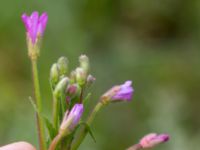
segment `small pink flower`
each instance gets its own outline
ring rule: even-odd
[[[71,110],[70,111],[69,113],[68,111],[66,112],[60,127],[61,132],[65,131],[63,132],[67,131],[66,130],[71,132],[72,131],[73,131],[75,127],[76,127],[80,120],[84,110],[83,104],[75,104]]]
[[[21,17],[22,17],[22,21],[24,22],[28,38],[32,40],[31,41],[33,45],[35,44],[38,37],[39,36],[43,36],[46,26],[48,20],[48,16],[46,12],[42,13],[41,17],[37,11],[35,11],[29,16],[24,13]]]
[[[139,144],[140,144],[142,148],[151,148],[161,143],[167,142],[169,139],[169,135],[167,134],[159,134],[159,135],[155,133],[151,133],[145,136],[141,139]]]
[[[113,87],[105,93],[102,97],[102,101],[106,102],[107,101],[114,101],[112,102],[119,101],[130,101],[132,98],[134,90],[132,86],[132,81],[126,81],[125,83],[121,85],[117,85]]]

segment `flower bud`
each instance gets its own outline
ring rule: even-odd
[[[70,83],[72,84],[76,82],[76,71],[72,71],[70,74]]]
[[[58,60],[58,62],[57,62],[60,73],[60,76],[63,76],[67,74],[68,70],[68,59],[67,58],[63,56],[64,57],[60,57]]]
[[[140,144],[142,148],[151,148],[157,145],[168,141],[169,139],[169,135],[167,134],[161,134],[159,135],[155,133],[151,133],[145,136],[141,139],[139,144]]]
[[[50,71],[50,81],[53,88],[54,88],[57,83],[58,83],[59,79],[59,72],[58,67],[56,63],[54,63],[51,68]]]
[[[87,56],[86,55],[82,55],[79,57],[80,67],[83,68],[86,73],[88,73],[89,69],[89,60]]]
[[[85,84],[86,80],[86,75],[87,77],[85,70],[82,68],[78,67],[76,70],[76,80],[79,85],[82,86]]]
[[[70,134],[75,128],[79,122],[83,113],[84,109],[83,104],[75,104],[69,113],[68,110],[65,114],[65,115],[61,124],[59,132],[61,133],[59,134],[65,135]]]
[[[68,96],[73,97],[80,93],[81,89],[79,85],[77,84],[72,84],[68,86],[66,90],[66,92]]]
[[[96,79],[96,78],[91,75],[88,75],[87,80],[87,82],[88,86],[92,85],[94,83]]]
[[[54,91],[54,95],[58,98],[64,93],[67,86],[69,82],[69,79],[66,77],[65,77],[61,79],[56,86]]]
[[[130,101],[132,97],[134,90],[132,86],[130,85],[132,85],[132,81],[126,81],[124,84],[115,86],[109,90],[101,97],[101,101],[104,103],[106,103],[110,101],[112,102],[121,101]]]

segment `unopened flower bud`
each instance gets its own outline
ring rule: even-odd
[[[94,83],[96,79],[96,78],[91,75],[88,75],[87,80],[87,82],[88,86],[92,85]]]
[[[86,73],[84,69],[79,67],[79,68],[76,69],[76,80],[79,85],[82,86],[85,84],[86,80]]]
[[[169,135],[167,134],[159,134],[159,135],[155,133],[151,133],[143,137],[140,141],[140,143],[139,143],[142,148],[151,148],[157,145],[168,141],[169,139]]]
[[[81,89],[79,85],[77,84],[72,84],[68,86],[66,90],[66,92],[68,96],[73,97],[80,93]]]
[[[50,71],[50,81],[53,88],[54,88],[57,83],[58,83],[59,79],[59,72],[58,67],[56,63],[54,63],[51,68]]]
[[[79,57],[80,67],[84,69],[87,74],[89,70],[89,60],[87,56],[86,55],[82,55]]]
[[[58,62],[57,62],[60,73],[60,76],[66,75],[68,71],[68,59],[67,58],[63,56],[64,57],[60,57],[58,60]]]
[[[54,91],[54,95],[57,97],[59,97],[64,93],[67,86],[69,82],[69,79],[66,77],[65,77],[61,79],[56,86]]]
[[[61,124],[59,132],[61,133],[59,134],[65,135],[70,134],[75,128],[79,122],[83,113],[84,109],[83,104],[75,104],[69,113],[68,110],[65,114],[65,115]]]
[[[70,83],[72,84],[76,82],[76,71],[72,71],[70,74]]]
[[[115,86],[109,90],[101,97],[101,101],[104,103],[106,103],[110,101],[112,102],[121,101],[129,101],[133,98],[132,97],[134,90],[132,86],[130,85],[132,85],[132,81],[126,81],[124,84]]]

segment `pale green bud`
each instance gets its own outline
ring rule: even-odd
[[[84,85],[86,81],[87,75],[84,69],[79,67],[77,68],[76,69],[76,80],[79,85],[82,86]]]
[[[65,92],[65,88],[66,90],[68,83],[69,85],[69,79],[66,77],[65,77],[61,79],[56,86],[54,91],[54,95],[58,98],[62,96],[61,95]]]
[[[80,67],[84,69],[87,74],[89,70],[89,59],[86,55],[82,55],[79,57]]]
[[[63,76],[67,74],[68,70],[68,63],[69,63],[67,58],[63,56],[59,58],[57,63],[58,65],[58,67],[60,72],[60,76]]]
[[[59,72],[58,67],[56,63],[54,63],[51,68],[50,71],[50,81],[53,88],[54,88],[57,83],[58,83],[59,79]]]

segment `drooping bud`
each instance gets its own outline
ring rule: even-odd
[[[48,16],[47,13],[43,12],[41,16],[39,16],[39,13],[35,11],[29,16],[24,13],[21,18],[25,25],[27,37],[27,42],[28,46],[29,56],[33,59],[38,59],[36,58],[40,55],[39,54],[40,38],[43,36],[46,26],[48,20]]]
[[[69,79],[66,77],[65,77],[61,79],[56,86],[54,92],[54,96],[58,97],[57,98],[61,97],[61,96],[65,91],[66,88],[69,83]]]
[[[110,101],[112,102],[121,101],[130,101],[132,97],[134,90],[132,86],[130,85],[132,85],[132,81],[126,81],[124,84],[115,86],[113,87],[109,90],[101,97],[101,101],[104,103],[106,103]]]
[[[84,69],[79,67],[78,68],[77,67],[75,71],[76,73],[76,80],[79,85],[82,86],[86,83],[86,79],[87,75]]]
[[[56,63],[54,63],[51,68],[50,71],[50,81],[53,88],[55,88],[55,85],[58,83],[59,79],[59,72],[58,67]]]
[[[83,68],[86,73],[88,73],[89,69],[89,59],[86,55],[82,55],[79,57],[80,67]]]
[[[159,134],[159,135],[155,133],[151,133],[143,137],[140,141],[140,143],[139,143],[142,148],[151,148],[157,145],[168,141],[169,139],[169,135],[167,134]]]
[[[69,63],[67,58],[63,56],[59,58],[57,63],[58,65],[59,70],[60,72],[60,76],[65,76],[68,72],[68,63]]]
[[[71,133],[75,128],[79,122],[83,113],[84,109],[83,104],[75,104],[69,113],[68,111],[66,112],[60,127],[59,133],[63,135],[66,135]]]
[[[87,85],[90,86],[95,82],[96,78],[91,75],[88,75],[87,80]]]

